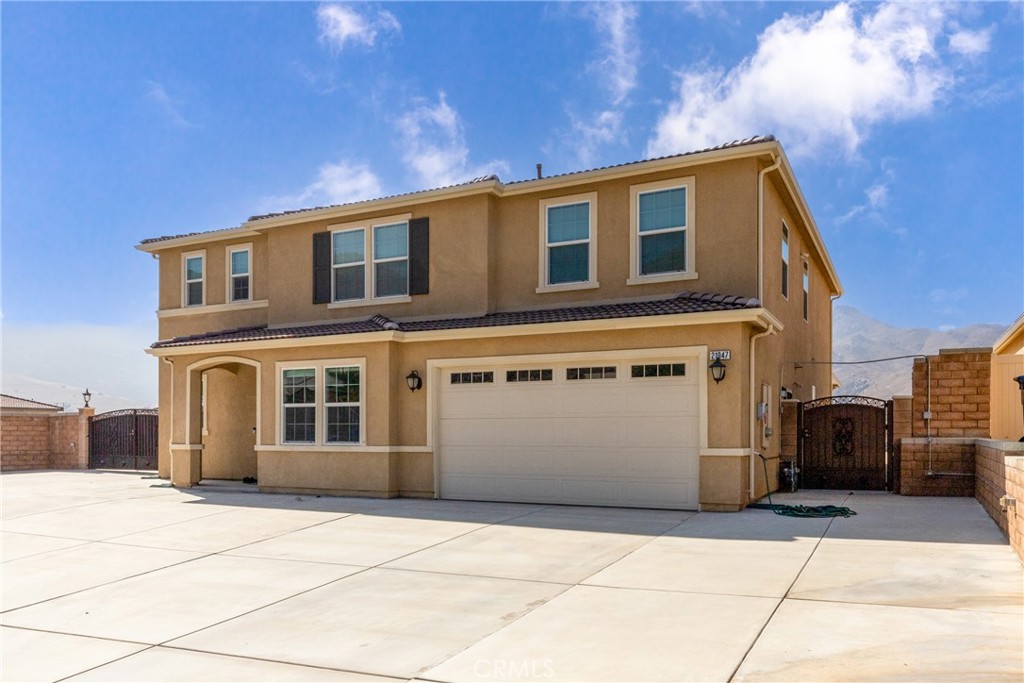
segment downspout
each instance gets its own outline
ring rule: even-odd
[[[750,401],[750,412],[749,441],[751,454],[749,460],[749,494],[750,500],[754,500],[755,486],[755,445],[757,417],[757,404],[755,371],[756,367],[755,354],[755,344],[758,339],[765,336],[777,334],[773,324],[769,323],[765,331],[751,336],[749,351],[749,379]]]
[[[772,156],[774,163],[760,171],[758,177],[758,232],[757,277],[757,299],[763,303],[763,279],[764,269],[763,265],[764,251],[764,179],[768,173],[778,169],[781,165],[782,161],[781,157],[776,157],[773,152]]]
[[[173,417],[174,395],[174,364],[173,359],[165,357],[160,360],[169,365],[171,369],[170,388],[170,396],[168,412],[169,435],[168,452],[169,463],[168,464],[169,480],[173,482],[173,460],[171,446],[174,440],[173,435]]]

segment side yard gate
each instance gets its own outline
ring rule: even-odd
[[[860,396],[833,396],[800,404],[798,418],[800,477],[801,487],[814,489],[892,490],[894,467],[892,429],[892,401]]]
[[[158,411],[154,409],[127,409],[113,411],[94,416],[89,419],[89,468],[94,469],[125,469],[148,470],[157,469],[158,437]]]

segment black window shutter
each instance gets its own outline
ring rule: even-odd
[[[425,294],[429,293],[429,218],[424,217],[410,220],[409,225],[409,295]]]
[[[323,304],[330,303],[331,297],[331,232],[322,232],[313,234],[313,282],[312,287],[314,304]]]

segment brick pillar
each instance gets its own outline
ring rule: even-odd
[[[79,469],[89,469],[89,452],[90,448],[89,429],[89,420],[95,413],[95,408],[91,407],[83,407],[78,409],[78,449],[77,456]]]

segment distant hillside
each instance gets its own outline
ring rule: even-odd
[[[1002,325],[977,324],[945,331],[920,328],[897,328],[878,321],[849,306],[836,306],[834,310],[833,345],[833,360],[838,361],[854,361],[917,354],[933,354],[944,348],[990,347],[1006,328]],[[911,393],[911,375],[912,359],[860,365],[834,365],[834,373],[842,384],[836,393],[872,396],[882,398]]]
[[[0,383],[1,393],[62,406],[67,411],[74,411],[83,405],[82,394],[85,388],[72,385],[56,383],[10,373],[3,373]],[[140,405],[137,400],[109,394],[90,388],[91,397],[90,406],[95,408],[98,413],[127,408],[141,408],[154,406]]]

